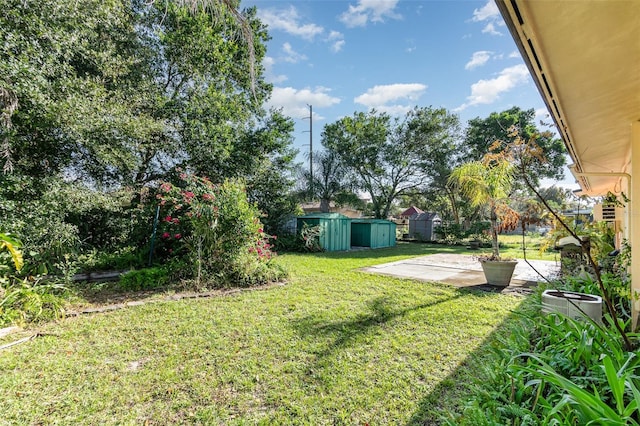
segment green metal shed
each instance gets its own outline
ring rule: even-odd
[[[320,232],[319,241],[322,248],[327,251],[338,251],[349,250],[351,246],[351,223],[349,217],[336,213],[311,213],[297,218],[297,227],[299,232],[305,223],[309,226],[320,226]]]
[[[351,246],[378,248],[388,247],[392,247],[396,245],[396,224],[391,221],[379,219],[355,219],[351,221]]]

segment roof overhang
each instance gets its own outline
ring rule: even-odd
[[[596,196],[605,194],[609,191],[627,191],[631,154],[631,124],[640,120],[640,0],[580,1],[503,0],[495,1],[545,102],[573,162],[571,170],[586,195]]]

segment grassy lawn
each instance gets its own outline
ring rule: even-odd
[[[215,298],[153,303],[107,313],[69,319],[40,327],[41,337],[0,352],[0,399],[2,403],[0,424],[216,424],[400,425],[436,424],[444,409],[457,407],[471,377],[477,376],[483,352],[525,299],[499,294],[474,292],[447,287],[356,272],[357,268],[419,255],[448,251],[463,252],[462,248],[404,243],[393,249],[340,253],[282,255],[276,259],[292,271],[287,285]]]
[[[540,247],[543,242],[543,237],[534,235],[525,237],[526,258],[533,260],[555,260],[559,259],[559,253],[551,251],[551,252],[540,253]],[[499,237],[502,248],[501,249],[501,254],[521,259],[523,258],[523,252],[522,248],[523,244],[522,239],[522,235],[500,235]]]

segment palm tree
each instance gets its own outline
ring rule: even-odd
[[[467,197],[473,207],[488,207],[491,225],[492,249],[492,259],[500,260],[498,234],[502,229],[513,229],[518,223],[518,214],[507,205],[514,179],[515,167],[511,161],[511,156],[504,152],[499,153],[490,153],[485,155],[482,160],[469,162],[455,168],[451,174],[448,181],[451,186],[460,191],[463,196]]]
[[[353,207],[358,207],[361,202],[354,190],[356,189],[355,180],[348,170],[334,151],[328,150],[313,152],[313,180],[308,187],[299,192],[302,199],[320,200],[320,211],[326,213],[330,212],[330,206],[332,202],[341,205],[349,205]],[[312,179],[309,170],[300,170],[300,182],[308,182]]]

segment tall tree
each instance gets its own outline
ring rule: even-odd
[[[327,149],[336,153],[346,166],[353,170],[358,179],[360,187],[371,195],[374,215],[378,218],[388,217],[393,201],[400,195],[423,185],[429,180],[428,170],[432,160],[430,156],[431,150],[445,138],[450,137],[451,124],[456,118],[442,108],[438,109],[430,107],[420,108],[416,107],[404,116],[393,119],[387,114],[373,110],[369,113],[357,112],[351,117],[345,117],[325,127],[322,136],[322,143]]]
[[[454,168],[460,164],[462,159],[460,133],[460,124],[457,115],[447,114],[442,117],[443,127],[440,136],[431,143],[428,148],[426,167],[424,172],[429,178],[428,184],[423,192],[428,201],[428,205],[442,207],[438,210],[443,218],[450,219],[459,224],[459,209],[456,190],[448,184],[448,180]]]
[[[307,194],[310,190],[307,188],[303,190],[304,196],[310,195],[312,199],[320,200],[320,211],[326,213],[330,211],[330,206],[332,202],[357,202],[357,195],[353,192],[355,188],[352,174],[348,167],[343,163],[335,151],[327,150],[314,152],[313,159],[313,181],[311,187],[311,194]],[[309,170],[305,169],[301,171],[301,179],[306,182],[309,182],[311,178]]]
[[[0,13],[0,38],[7,41],[0,46],[0,101],[3,111],[0,133],[5,168],[35,176],[65,172],[70,176],[93,181],[94,185],[141,185],[161,177],[177,165],[207,164],[210,172],[227,162],[246,132],[252,132],[263,114],[261,106],[271,87],[263,81],[261,67],[251,67],[265,55],[266,28],[255,18],[255,9],[238,12],[229,1],[219,1],[217,19],[212,19],[208,9],[188,9],[172,1],[117,0],[113,2],[61,0],[7,0]],[[252,38],[237,37],[244,25],[251,29]]]
[[[464,139],[464,161],[477,161],[490,151],[490,147],[494,142],[501,141],[504,147],[515,139],[514,133],[510,133],[510,129],[515,128],[519,136],[526,140],[538,134],[536,141],[542,150],[546,161],[532,165],[530,177],[535,185],[539,185],[542,178],[561,179],[563,176],[563,167],[566,161],[566,153],[562,141],[554,136],[552,132],[539,129],[535,124],[535,109],[522,110],[517,106],[501,112],[494,112],[484,119],[479,117],[469,120]]]
[[[286,190],[291,184],[291,169],[295,155],[291,151],[292,122],[277,111],[267,113],[262,107],[272,88],[264,81],[262,68],[258,65],[266,52],[267,29],[256,17],[256,9],[238,10],[237,0],[211,0],[201,7],[182,0],[115,0],[106,2],[97,0],[5,0],[0,10],[0,105],[0,165],[9,174],[0,174],[0,187],[14,187],[13,182],[24,181],[42,188],[30,188],[29,193],[39,194],[53,186],[51,180],[74,180],[81,186],[103,191],[125,186],[139,190],[159,179],[169,179],[178,168],[207,175],[217,182],[229,177],[242,177],[247,181],[249,194],[265,213],[275,216],[276,212],[293,210]],[[3,197],[20,204],[27,196],[27,191],[3,191]]]
[[[232,176],[246,179],[248,196],[249,200],[255,203],[264,216],[262,220],[267,233],[280,234],[285,222],[293,215],[297,213],[298,206],[296,194],[292,189],[295,184],[296,168],[295,158],[297,151],[292,148],[292,134],[294,127],[293,120],[282,115],[280,111],[271,111],[259,128],[247,134],[243,137],[225,165],[219,169],[220,177],[228,177]]]

